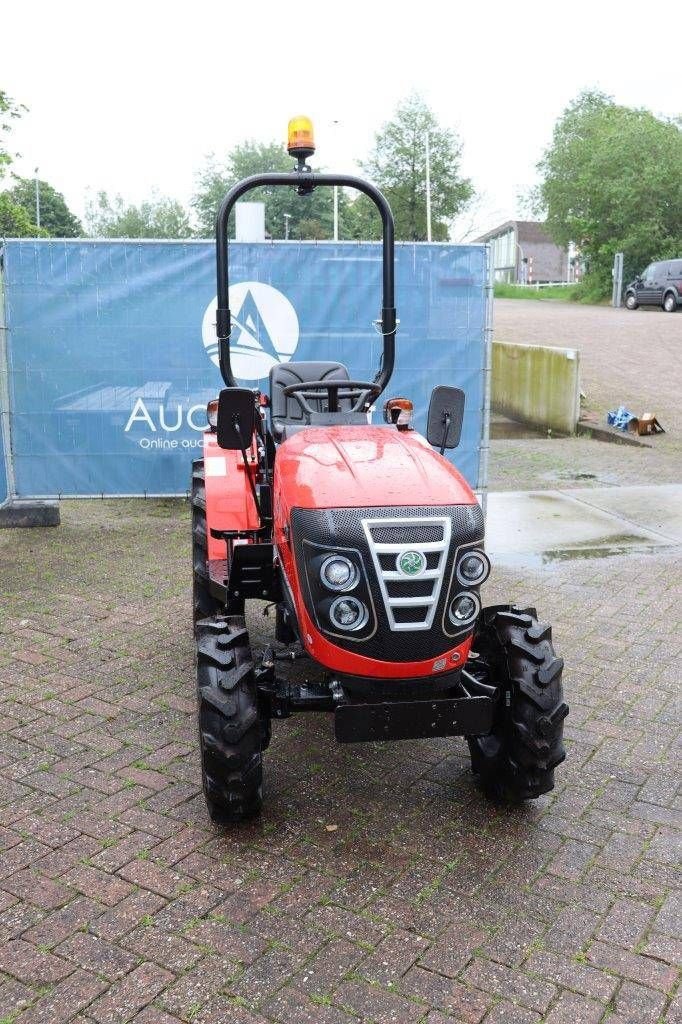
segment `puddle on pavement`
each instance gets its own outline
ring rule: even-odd
[[[665,550],[667,546],[658,544],[645,545],[638,543],[636,544],[615,544],[578,548],[559,548],[540,552],[534,551],[521,552],[517,551],[506,551],[500,552],[488,551],[492,564],[507,568],[541,568],[571,561],[601,559],[626,555],[641,555],[654,554]]]
[[[600,496],[601,492],[577,490],[573,492],[493,492],[489,494],[486,522],[487,545],[492,561],[502,566],[534,568],[551,566],[570,561],[598,559],[628,555],[647,555],[674,545],[676,538],[648,530],[646,520],[635,524],[615,511],[607,510],[578,497],[594,493]],[[636,495],[620,495],[617,508],[623,505],[632,517]],[[606,498],[611,498],[610,491],[605,491]]]

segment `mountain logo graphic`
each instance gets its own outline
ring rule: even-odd
[[[295,309],[287,297],[277,289],[265,283],[251,281],[234,284],[228,290],[232,324],[230,343],[231,366],[235,377],[239,380],[259,380],[267,377],[271,368],[277,363],[290,361],[295,352],[300,338],[299,323]],[[215,330],[217,302],[215,298],[208,306],[203,317],[202,334],[205,350],[215,365],[219,366],[219,351]]]

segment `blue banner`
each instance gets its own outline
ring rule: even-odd
[[[185,493],[191,461],[200,449],[206,403],[223,384],[216,363],[214,246],[208,242],[134,242],[20,240],[5,243],[4,256],[12,453],[17,494],[21,497]],[[279,360],[336,360],[346,364],[353,379],[372,379],[378,368],[383,344],[373,325],[381,303],[381,249],[376,243],[232,243],[230,253],[233,369],[242,384],[267,390],[268,369]],[[399,319],[395,373],[383,398],[403,395],[414,400],[416,429],[424,429],[431,387],[446,383],[463,387],[467,397],[462,443],[451,457],[472,485],[476,485],[482,432],[485,305],[485,249],[480,246],[403,244],[396,246],[396,302]]]

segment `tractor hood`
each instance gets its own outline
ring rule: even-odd
[[[325,508],[410,505],[421,506],[475,504],[476,499],[470,487],[455,468],[433,450],[422,436],[413,431],[401,432],[392,426],[364,426],[311,427],[298,432],[279,446],[275,463],[276,491],[280,489],[289,508]]]

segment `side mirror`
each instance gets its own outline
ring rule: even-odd
[[[454,449],[460,444],[465,402],[465,394],[461,389],[447,386],[438,386],[433,389],[429,406],[426,437],[428,441],[432,446],[440,448],[440,455],[444,453],[445,449]]]
[[[216,433],[218,446],[228,450],[242,451],[250,446],[252,437],[256,427],[257,420],[256,397],[254,391],[246,388],[223,388],[219,395]]]

